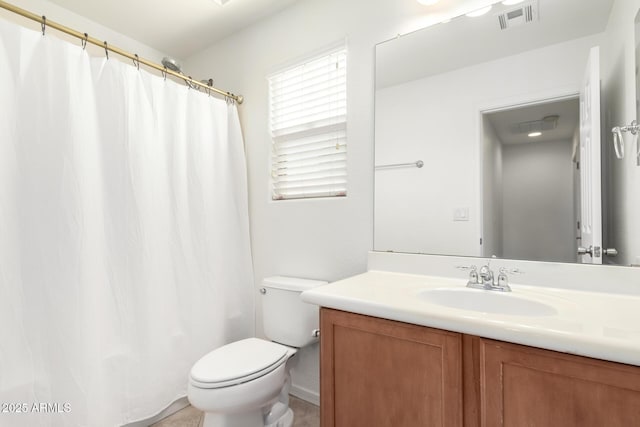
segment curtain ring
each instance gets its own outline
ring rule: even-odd
[[[106,59],[108,60],[109,58],[108,48],[108,44],[107,41],[104,41],[104,46]]]
[[[165,81],[166,81],[167,77],[167,68],[166,65],[162,71],[162,75]]]
[[[83,50],[87,50],[86,49],[88,38],[88,33],[84,33],[84,39],[81,39],[81,42]]]
[[[138,54],[134,54],[135,56],[134,60],[133,58],[133,63],[139,71],[140,67],[139,58]]]
[[[45,36],[46,24],[46,16],[43,15],[42,18],[41,27],[42,31],[42,35]]]

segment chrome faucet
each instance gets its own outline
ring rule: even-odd
[[[479,273],[479,278],[481,282],[480,283],[485,287],[483,288],[488,288],[493,285],[494,281],[494,274],[489,265],[488,264],[481,267]]]
[[[488,264],[481,267],[479,273],[474,265],[470,267],[469,279],[466,286],[470,288],[506,292],[511,292],[511,288],[508,284],[507,268],[500,268],[497,278],[495,278],[494,274],[489,265]]]

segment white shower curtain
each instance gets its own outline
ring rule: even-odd
[[[115,426],[150,417],[186,393],[189,368],[201,355],[224,343],[253,334],[253,292],[248,217],[246,172],[241,131],[235,106],[112,59],[92,58],[79,46],[0,20],[0,406],[0,426]]]

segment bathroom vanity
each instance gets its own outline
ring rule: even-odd
[[[640,19],[637,2],[600,0],[565,11],[593,13],[594,20],[571,17],[554,22],[550,9],[569,2],[540,1],[511,5],[496,1],[491,12],[472,22],[465,16],[385,41],[376,46],[375,93],[375,146],[374,251],[369,254],[368,272],[303,294],[303,300],[321,306],[321,410],[323,427],[338,426],[533,426],[640,426],[640,269],[619,266],[640,265],[638,230],[626,206],[637,206],[637,182],[626,184],[640,163],[606,147],[609,129],[637,130],[636,126],[618,127],[640,117],[637,74]],[[493,271],[506,270],[513,293],[465,288],[471,272],[490,262]],[[534,24],[517,28],[518,43],[513,43],[515,31],[490,31],[498,17],[529,16]],[[568,21],[580,23],[581,35],[563,33]],[[561,137],[550,132],[556,118],[569,131]],[[623,134],[616,134],[615,151],[623,144]],[[600,192],[603,188],[609,193],[603,203]],[[607,105],[597,105],[602,92]]]
[[[503,426],[636,426],[640,419],[640,367],[598,360],[499,341],[346,312],[323,308],[321,312],[321,411],[322,426]]]
[[[448,269],[458,271],[453,265],[461,260],[433,257],[425,258],[437,261],[427,268],[436,275],[414,274],[372,270],[370,256],[370,270],[366,273],[306,292],[302,300],[321,305],[321,421],[323,427],[360,426],[564,426],[632,426],[640,422],[640,297],[634,289],[608,285],[616,292],[602,292],[592,271],[587,269],[581,288],[549,287],[512,283],[513,292],[484,298],[490,291],[466,289],[464,273],[445,277],[436,274]],[[546,267],[552,268],[557,278],[563,278],[562,265],[525,265],[531,276],[544,277]],[[621,283],[640,283],[635,276],[621,279]],[[373,254],[372,258],[393,256],[397,254]],[[631,269],[619,269],[625,274],[638,274]],[[440,298],[451,293],[453,298]]]

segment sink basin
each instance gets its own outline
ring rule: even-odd
[[[459,309],[479,312],[503,314],[517,316],[528,316],[533,317],[548,316],[557,314],[556,309],[550,305],[518,296],[508,293],[499,292],[466,288],[439,288],[421,291],[417,297],[428,303]]]

